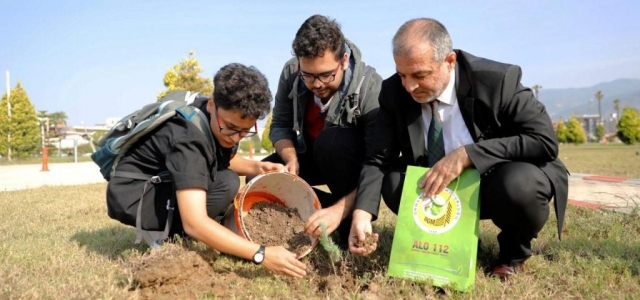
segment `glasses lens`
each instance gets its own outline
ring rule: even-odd
[[[335,76],[336,75],[321,75],[323,76],[319,76],[319,80],[324,83],[328,83],[332,81]]]
[[[257,134],[257,132],[253,131],[239,131],[223,128],[222,128],[220,132],[225,135],[230,136],[232,136],[238,134],[242,137],[249,137],[253,136]]]
[[[315,78],[313,77],[315,76],[307,75],[302,75],[300,76],[303,81],[309,83],[313,82]]]
[[[233,135],[238,133],[237,131],[224,128],[223,127],[220,131],[222,134],[227,135]]]

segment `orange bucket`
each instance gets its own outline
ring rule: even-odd
[[[247,231],[244,220],[254,204],[264,201],[274,202],[289,208],[296,208],[301,218],[305,222],[316,211],[321,209],[320,203],[313,189],[301,178],[293,174],[282,172],[273,172],[256,176],[239,191],[234,200],[233,213],[228,212],[223,222],[223,225],[245,239],[252,241],[250,233]],[[308,254],[317,246],[318,240],[314,238],[309,237],[312,244],[308,251],[300,254],[298,258],[304,257]]]

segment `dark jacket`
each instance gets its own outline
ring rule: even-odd
[[[357,92],[363,94],[357,98],[361,101],[359,105],[360,115],[354,118],[355,122],[348,122],[349,103],[343,95],[339,94],[341,101],[332,101],[327,112],[325,127],[337,126],[342,127],[357,127],[363,129],[366,148],[368,152],[372,149],[372,145],[378,108],[378,97],[382,80],[372,67],[366,65],[361,59],[361,54],[356,45],[347,40],[347,44],[351,51],[350,64],[354,65],[353,71],[347,93],[347,97]],[[270,129],[270,139],[274,144],[281,139],[287,139],[293,142],[298,153],[302,153],[306,151],[307,146],[304,140],[303,135],[305,125],[303,121],[307,106],[309,102],[313,103],[313,95],[299,78],[298,73],[298,59],[294,57],[286,62],[281,73],[273,111],[273,117]],[[367,90],[357,90],[359,83],[365,74],[366,68],[373,72],[368,83],[363,84]]]
[[[558,144],[551,120],[543,104],[536,99],[531,89],[524,87],[520,82],[522,73],[519,66],[501,63],[477,57],[463,51],[456,50],[457,58],[455,88],[462,116],[475,143],[464,146],[473,164],[480,174],[486,174],[497,164],[515,161],[529,162],[539,167],[549,177],[554,189],[554,205],[558,221],[558,230],[560,235],[567,203],[568,185],[568,173],[564,165],[558,158]],[[374,154],[366,159],[361,173],[356,202],[356,209],[362,209],[376,216],[379,208],[381,188],[384,176],[394,162],[401,158],[407,165],[426,165],[426,155],[420,104],[413,100],[410,94],[402,86],[400,77],[396,74],[383,81],[380,97],[380,107],[376,130],[378,134],[375,141]]]

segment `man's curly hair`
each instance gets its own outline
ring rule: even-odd
[[[292,45],[293,51],[296,57],[301,58],[314,58],[322,56],[328,49],[334,53],[336,60],[340,60],[346,51],[345,46],[345,38],[338,23],[333,19],[320,15],[313,15],[302,24],[297,33]]]
[[[253,66],[248,67],[238,63],[232,63],[222,67],[216,74],[213,79],[214,87],[213,97],[216,107],[228,110],[238,111],[242,113],[242,118],[250,117],[257,119],[264,119],[267,115],[270,109],[270,102],[272,98],[267,79],[258,69]]]

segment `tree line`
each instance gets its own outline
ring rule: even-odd
[[[638,110],[627,105],[620,112],[621,104],[620,99],[614,99],[613,103],[617,121],[616,130],[616,135],[624,144],[634,144],[640,142],[640,114]],[[560,143],[566,143],[581,144],[587,141],[586,134],[580,121],[577,117],[573,116],[567,121],[558,123],[556,131],[557,138]],[[597,142],[599,142],[606,138],[606,134],[602,114],[601,103],[605,93],[599,90],[594,95],[598,102],[598,119],[594,134]],[[541,86],[535,85],[532,89],[537,93]]]
[[[62,111],[50,113],[44,110],[36,111],[25,89],[19,81],[10,92],[10,100],[5,92],[0,102],[0,155],[4,158],[24,158],[32,156],[40,151],[42,141],[59,134],[58,130],[61,125],[66,125],[67,115]],[[212,78],[203,76],[204,69],[200,65],[192,50],[187,57],[182,59],[168,70],[163,77],[164,90],[157,95],[158,100],[171,91],[180,90],[186,90],[199,92],[204,95],[211,95],[214,88]],[[614,99],[614,108],[618,115],[617,136],[623,143],[632,144],[640,142],[640,114],[637,109],[625,106],[620,113],[621,103],[619,99]],[[579,144],[588,141],[581,123],[576,117],[572,117],[566,122],[560,122],[556,128],[558,142]],[[256,138],[241,140],[240,150],[249,151],[251,147],[256,153],[263,149],[270,153],[275,150],[269,138],[269,131],[272,115],[269,114],[261,139]],[[605,135],[601,112],[601,101],[604,97],[603,92],[599,91],[594,96],[598,100],[599,120],[596,130],[596,138],[600,141]],[[535,84],[532,88],[537,96],[542,86]],[[94,136],[93,142],[97,142],[98,138]],[[41,134],[44,130],[44,138]],[[45,146],[53,146],[46,143]]]

